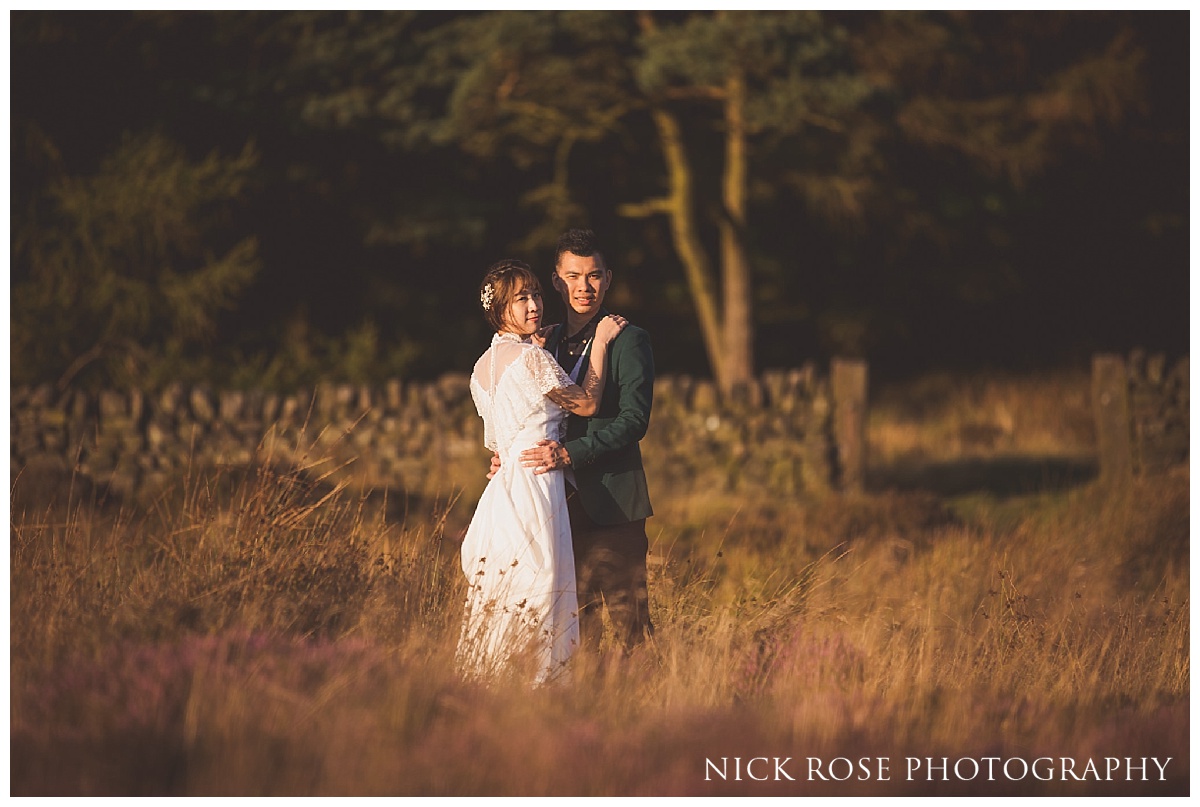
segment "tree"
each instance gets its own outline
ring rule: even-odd
[[[750,379],[754,371],[750,199],[754,149],[789,146],[788,139],[847,135],[845,116],[855,110],[870,88],[850,73],[845,31],[815,13],[690,13],[657,18],[650,13],[566,12],[496,12],[457,16],[412,36],[422,55],[415,63],[376,69],[376,84],[351,82],[325,95],[315,107],[391,123],[396,139],[458,144],[469,153],[485,160],[503,155],[522,167],[550,164],[550,178],[523,194],[522,201],[545,211],[522,245],[528,248],[546,246],[567,225],[584,217],[572,191],[572,155],[579,145],[611,140],[628,144],[639,117],[652,120],[662,167],[660,186],[666,193],[619,208],[628,217],[666,214],[700,325],[712,370],[723,392]],[[716,131],[725,143],[719,172],[720,198],[715,222],[717,249],[715,260],[708,246],[704,183],[690,158],[686,132],[695,127]],[[327,54],[358,52],[340,27],[326,32]],[[430,88],[446,92],[444,109],[420,106]]]
[[[1080,149],[1130,99],[1138,67],[1120,15],[935,13],[583,12],[368,13],[286,14],[275,27],[293,58],[276,80],[295,89],[304,121],[392,147],[388,171],[415,168],[388,202],[363,211],[376,242],[441,254],[469,241],[494,247],[498,231],[521,251],[546,250],[562,227],[600,216],[596,199],[669,235],[669,248],[679,262],[712,371],[725,391],[750,376],[765,303],[776,332],[807,316],[832,351],[877,349],[883,311],[899,334],[916,308],[1010,292],[1017,284],[1001,248],[1012,221],[994,213],[1031,203],[1026,184],[1062,153]],[[762,280],[811,304],[785,312],[763,292]],[[817,232],[827,219],[845,227],[842,233]],[[447,267],[444,283],[457,282],[456,268]]]
[[[227,234],[230,204],[240,198],[257,157],[249,144],[233,159],[211,154],[197,162],[189,159],[177,142],[155,133],[127,137],[92,176],[72,176],[55,163],[52,143],[40,141],[54,168],[44,195],[24,210],[14,238],[12,369],[15,384],[55,379],[62,389],[88,371],[100,381],[123,386],[150,380],[193,345],[202,345],[215,334],[217,313],[230,307],[258,270],[257,241],[252,237],[235,238]]]
[[[484,265],[511,251],[542,262],[561,228],[585,223],[602,232],[624,277],[610,299],[653,328],[664,370],[703,373],[729,352],[741,366],[783,365],[802,355],[867,354],[898,373],[955,358],[975,366],[984,334],[995,335],[992,358],[1008,363],[1073,338],[1072,361],[1093,349],[1182,344],[1186,320],[1187,180],[1187,12],[704,13],[700,12],[14,12],[12,155],[15,378],[60,379],[83,357],[72,384],[169,368],[236,382],[293,386],[320,375],[429,376],[473,358],[484,330],[468,292]],[[69,187],[100,195],[101,159],[112,161],[123,133],[149,130],[178,145],[193,166],[204,153],[236,155],[251,136],[261,157],[236,223],[213,221],[205,211],[230,208],[231,199],[192,209],[193,227],[218,258],[252,232],[263,264],[252,283],[213,308],[208,337],[174,335],[157,297],[145,328],[122,314],[121,337],[105,338],[107,313],[63,296],[71,317],[46,301],[48,280],[34,277],[34,262],[67,264],[66,235],[85,225],[55,197]],[[129,213],[145,219],[133,178],[126,178]],[[194,246],[178,273],[198,269],[204,258]],[[1092,305],[1076,305],[1085,271]],[[968,329],[980,339],[946,339]]]
[[[669,217],[676,249],[685,268],[713,372],[723,393],[751,379],[754,371],[753,279],[747,242],[751,235],[748,206],[752,146],[769,138],[810,137],[813,129],[843,137],[848,128],[846,120],[869,94],[870,86],[848,69],[845,31],[814,12],[725,12],[691,14],[681,21],[663,27],[649,11],[637,14],[641,31],[638,82],[651,111],[666,164],[669,193],[662,197],[622,207],[629,217],[662,212]],[[680,120],[674,106],[698,101],[715,103],[721,111],[720,131],[724,141],[718,230],[720,281],[716,281],[700,230],[701,220],[696,211],[696,184]]]
[[[710,367],[723,393],[750,379],[754,371],[754,328],[749,209],[753,146],[769,148],[793,137],[846,133],[845,118],[869,92],[866,84],[849,74],[844,32],[815,13],[692,13],[661,23],[649,12],[630,14],[565,13],[488,15],[459,22],[452,41],[473,43],[462,54],[474,60],[456,82],[449,114],[443,123],[443,137],[461,137],[470,151],[489,156],[506,143],[513,158],[527,160],[531,145],[554,151],[553,179],[526,198],[546,203],[548,217],[532,237],[547,240],[579,211],[572,202],[569,154],[578,143],[614,137],[638,114],[651,117],[662,162],[664,195],[619,207],[629,218],[665,214],[699,322]],[[724,142],[716,220],[716,259],[707,245],[704,196],[707,177],[697,176],[685,133],[695,127],[715,130]],[[465,34],[463,28],[477,28],[484,41]]]

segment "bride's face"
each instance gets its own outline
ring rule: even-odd
[[[515,294],[507,310],[506,323],[511,331],[522,336],[530,335],[537,331],[540,326],[541,316],[543,309],[542,295],[539,290],[526,287]]]

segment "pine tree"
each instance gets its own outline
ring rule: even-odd
[[[145,382],[193,346],[202,345],[215,335],[217,313],[232,306],[258,270],[257,240],[252,237],[235,239],[228,236],[230,207],[245,192],[248,175],[258,158],[250,145],[233,159],[212,154],[199,161],[190,160],[178,144],[158,133],[127,137],[92,176],[72,176],[59,168],[43,196],[25,212],[15,234],[12,336],[13,379],[15,383],[55,380],[61,388],[88,377],[94,383],[125,385]]]

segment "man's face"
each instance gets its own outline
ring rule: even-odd
[[[558,290],[567,306],[581,316],[590,317],[600,309],[606,291],[611,280],[611,271],[599,268],[596,264],[594,257],[582,257],[565,251],[561,256],[553,278],[553,285]]]

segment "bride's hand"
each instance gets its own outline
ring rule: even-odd
[[[610,314],[602,319],[597,325],[595,339],[602,344],[608,344],[629,324],[625,318],[619,315]]]
[[[550,334],[556,326],[554,325],[548,325],[541,328],[531,335],[531,342],[536,345],[544,348],[547,340]]]

